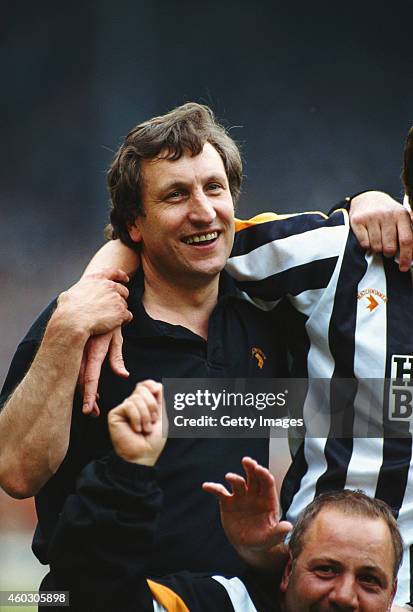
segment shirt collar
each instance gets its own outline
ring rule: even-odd
[[[128,306],[133,315],[133,321],[124,327],[124,335],[128,336],[132,335],[142,337],[166,336],[176,338],[188,337],[188,335],[198,338],[195,334],[183,327],[178,325],[173,325],[163,321],[158,321],[151,318],[146,311],[142,302],[142,298],[144,291],[144,276],[142,268],[139,268],[128,287],[129,291]],[[234,281],[224,269],[220,274],[218,293],[218,302],[215,308],[228,299],[232,297],[237,298],[242,298],[242,293],[237,288]]]

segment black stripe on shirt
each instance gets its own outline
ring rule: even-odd
[[[281,488],[280,499],[282,511],[282,520],[287,520],[287,513],[297,492],[300,490],[301,482],[308,470],[308,465],[306,461],[304,450],[305,440],[300,446],[294,457],[292,462],[284,479]]]
[[[331,418],[329,435],[324,450],[327,466],[325,473],[319,478],[316,487],[316,495],[331,489],[337,490],[345,487],[347,472],[353,449],[353,440],[352,435],[354,420],[354,402],[358,385],[354,372],[355,340],[357,309],[357,298],[358,286],[366,271],[367,265],[364,254],[353,233],[349,233],[337,286],[329,328],[329,341],[330,349],[335,365],[330,387],[330,412]],[[347,434],[349,438],[343,439],[343,433]]]
[[[327,259],[318,260],[302,265],[290,268],[282,272],[270,276],[263,280],[251,281],[243,281],[237,282],[237,286],[253,297],[271,301],[278,299],[288,294],[293,295],[297,295],[307,290],[320,289],[325,288],[329,283],[337,262],[337,257],[325,258]]]
[[[398,424],[402,429],[403,438],[394,438],[394,428],[388,417],[388,404],[389,380],[391,376],[391,363],[393,355],[413,355],[413,318],[412,281],[410,272],[401,273],[395,261],[383,257],[383,264],[386,277],[388,302],[387,303],[387,338],[386,389],[383,404],[383,433],[384,437],[383,446],[383,460],[379,475],[375,496],[385,501],[390,506],[397,518],[403,502],[407,482],[412,450],[412,441],[409,432],[409,422]]]
[[[248,227],[236,232],[234,244],[231,257],[243,255],[249,253],[258,247],[276,240],[300,234],[323,227],[331,227],[340,226],[344,224],[343,212],[337,211],[336,213],[327,218],[319,213],[313,213],[301,214],[282,219],[260,223]]]
[[[278,311],[288,330],[287,338],[289,351],[294,357],[291,367],[290,374],[292,378],[308,379],[308,355],[311,345],[306,329],[307,316],[296,311],[289,302],[284,301]],[[280,496],[281,506],[283,510],[283,520],[286,520],[286,514],[289,509],[295,495],[300,488],[302,479],[303,479],[308,469],[304,451],[304,440],[294,455],[293,461],[283,481]],[[301,402],[299,406],[294,402],[289,402],[290,406],[290,416],[296,418],[302,418],[303,414],[303,407]]]

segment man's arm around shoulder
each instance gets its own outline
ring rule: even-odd
[[[104,333],[123,323],[131,320],[132,316],[127,307],[126,301],[128,294],[127,289],[117,281],[127,281],[127,276],[119,271],[111,271],[110,273],[85,277],[59,297],[57,306],[46,328],[44,336],[34,360],[23,379],[6,402],[0,414],[0,486],[13,497],[22,498],[34,495],[57,470],[64,458],[68,447],[74,394],[84,347],[90,335]]]

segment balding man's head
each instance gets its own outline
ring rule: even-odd
[[[397,585],[396,577],[402,559],[402,542],[396,522],[387,505],[378,500],[374,500],[357,491],[343,491],[320,496],[308,506],[297,523],[290,541],[291,556],[281,584],[281,590],[284,595],[283,605],[286,612],[326,612],[354,610],[360,612],[385,612],[390,609]]]

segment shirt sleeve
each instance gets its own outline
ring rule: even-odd
[[[156,522],[162,501],[161,493],[155,479],[156,469],[124,462],[113,453],[103,459],[89,463],[78,477],[76,492],[67,498],[49,547],[49,554],[52,582],[56,589],[69,591],[71,609],[78,610],[90,609],[106,611],[120,610],[124,612],[153,611],[153,598],[145,577],[146,560],[152,549]]]
[[[0,395],[0,410],[6,402],[8,398],[27,373],[36,354],[42,340],[46,326],[56,306],[56,299],[46,307],[46,308],[32,325],[26,335],[19,344],[14,355]]]
[[[257,305],[264,309],[271,309],[285,296],[291,300],[295,308],[309,316],[312,308],[320,299],[320,292],[328,286],[343,255],[349,232],[349,224],[347,212],[339,209],[329,217],[320,212],[309,212],[290,215],[278,215],[274,213],[265,213],[247,221],[237,221],[234,247],[226,269],[236,281],[239,288],[252,298]]]

